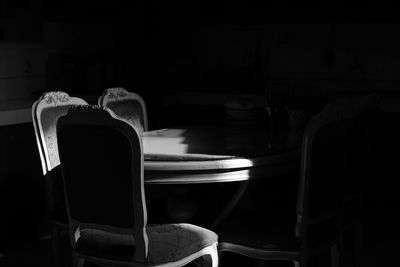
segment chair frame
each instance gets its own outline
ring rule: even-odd
[[[355,266],[361,266],[362,255],[363,235],[364,235],[362,222],[366,206],[365,201],[365,193],[362,188],[361,191],[353,193],[345,193],[343,203],[343,207],[344,213],[349,214],[348,208],[351,207],[356,216],[346,220],[345,215],[343,218],[343,230],[341,240],[341,244],[344,250],[344,244],[347,243],[347,231],[353,231],[354,236],[353,247],[351,252]],[[360,133],[360,129],[354,134],[354,142],[356,145],[353,152],[354,159],[358,159],[359,153],[359,139],[364,137],[363,134],[372,134],[372,138],[376,140],[376,132],[371,132],[371,130],[376,131],[378,126],[380,108],[379,104],[381,95],[374,93],[364,96],[356,105],[341,105],[341,116],[354,118],[356,123],[360,123],[362,118],[365,114],[370,113],[378,117],[373,118],[374,122],[369,129],[362,128]],[[356,168],[356,172],[360,166],[359,162],[355,163]],[[366,153],[372,157],[372,150]],[[368,167],[371,162],[363,162]],[[354,175],[359,175],[359,173],[354,173]],[[346,192],[347,190],[348,184],[346,184]],[[344,251],[342,255],[346,255]],[[370,148],[373,148],[373,144]]]
[[[314,224],[322,222],[327,219],[333,218],[340,230],[341,224],[341,213],[327,214],[323,217],[316,219],[309,218],[308,213],[308,185],[311,167],[313,141],[319,129],[324,126],[340,120],[339,114],[337,108],[332,105],[328,104],[323,110],[309,121],[303,134],[302,149],[300,172],[300,178],[298,190],[298,198],[296,206],[296,211],[297,219],[295,229],[295,237],[302,242],[297,250],[289,251],[280,251],[256,248],[224,241],[220,241],[218,247],[220,258],[223,251],[227,251],[240,254],[248,257],[266,260],[285,260],[292,261],[296,267],[301,266],[305,266],[307,258],[313,255],[317,255],[323,252],[329,252],[331,256],[331,266],[339,266],[339,254],[340,236],[337,237],[337,241],[328,247],[311,248],[308,246],[307,233],[308,226]]]
[[[133,259],[138,262],[145,258],[148,252],[147,249],[147,235],[145,230],[145,226],[147,222],[147,216],[146,205],[144,197],[143,159],[143,151],[140,136],[137,132],[137,130],[125,121],[119,119],[115,114],[106,110],[104,111],[116,120],[107,121],[107,126],[111,126],[117,128],[121,128],[122,133],[126,135],[130,140],[133,157],[139,157],[139,160],[133,161],[131,162],[132,166],[131,169],[137,172],[134,176],[139,177],[139,179],[132,179],[134,200],[133,198],[135,223],[132,229],[121,228],[91,223],[84,223],[77,220],[72,217],[68,199],[68,192],[65,191],[66,202],[67,206],[67,212],[69,220],[70,240],[72,248],[75,249],[79,227],[88,228],[121,234],[133,234],[135,241],[135,253]],[[96,117],[87,117],[85,113],[78,114],[79,116],[74,115],[73,110],[68,112],[69,117],[68,119],[73,121],[74,124],[81,124],[93,126],[103,126],[105,121]],[[57,126],[57,136],[66,123],[64,117],[61,117]],[[65,183],[65,176],[63,171],[64,185]],[[83,258],[87,258],[85,255],[79,255]],[[89,257],[93,259],[95,257]],[[62,153],[60,155],[62,158]]]
[[[38,100],[33,103],[32,110],[32,119],[39,152],[41,160],[42,165],[43,175],[45,175],[59,164],[59,160],[56,160],[57,165],[52,166],[49,154],[49,148],[46,141],[47,136],[44,132],[42,123],[40,118],[42,113],[44,109],[51,107],[63,107],[77,105],[87,105],[87,102],[82,99],[75,97],[70,97],[67,93],[60,91],[52,91],[43,94]],[[56,138],[56,136],[53,137]]]
[[[75,125],[106,126],[113,127],[121,132],[129,141],[131,145],[132,157],[137,159],[131,162],[135,176],[139,179],[132,179],[133,191],[133,202],[135,223],[131,228],[123,228],[114,226],[80,222],[72,217],[68,199],[68,190],[65,190],[65,195],[69,220],[69,229],[71,246],[73,247],[74,263],[77,266],[82,266],[85,260],[103,265],[118,266],[147,266],[146,261],[148,253],[148,239],[146,230],[147,220],[147,212],[144,188],[144,169],[143,165],[144,161],[143,154],[142,142],[139,130],[133,124],[117,115],[107,107],[93,106],[78,106],[71,109],[66,116],[60,118],[57,128],[57,134],[59,135],[65,125],[70,123]],[[89,228],[119,234],[133,235],[135,242],[135,249],[132,261],[129,262],[125,261],[113,260],[80,254],[75,250],[80,228]],[[210,255],[212,267],[218,267],[218,261],[217,242],[194,253],[176,261],[150,266],[159,266],[163,267],[182,266],[198,258],[206,255]],[[84,109],[90,109],[99,111],[97,116],[93,117],[92,114],[78,111]],[[65,186],[65,180],[64,171],[62,168],[64,184]],[[61,162],[63,157],[60,152]]]
[[[112,87],[114,88],[109,88],[104,90],[103,94],[98,98],[98,105],[101,106],[105,106],[107,107],[109,103],[114,102],[130,100],[134,100],[138,101],[142,109],[143,115],[143,123],[144,121],[143,130],[147,132],[149,128],[148,123],[148,118],[146,105],[144,100],[139,94],[132,92],[127,91],[125,88],[121,87]]]
[[[45,93],[36,101],[32,104],[32,118],[35,135],[41,161],[43,174],[46,179],[47,192],[48,196],[48,202],[50,210],[54,210],[55,205],[52,181],[54,173],[51,171],[59,165],[59,159],[56,160],[56,164],[52,165],[50,160],[49,149],[46,140],[48,137],[44,132],[41,117],[42,113],[46,108],[63,107],[78,105],[84,105],[88,103],[82,99],[75,97],[70,97],[66,92],[60,91],[52,91]],[[67,223],[52,219],[52,246],[55,265],[59,266],[59,244],[60,234],[67,229]],[[56,147],[57,151],[56,153],[58,156],[58,148]],[[56,136],[51,137],[56,139]],[[66,114],[67,109],[65,111]]]

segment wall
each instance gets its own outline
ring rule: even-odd
[[[374,91],[385,93],[398,91],[400,68],[400,53],[398,52],[399,38],[392,33],[399,31],[399,24],[379,23],[338,23],[322,25],[286,25],[274,26],[274,36],[278,37],[272,41],[274,47],[270,51],[270,78],[275,79],[282,79],[292,83],[302,85],[307,84],[320,86],[323,94],[328,96],[337,93],[352,93]]]
[[[148,43],[154,52],[147,51],[148,59],[153,61],[144,63],[157,74],[168,78],[163,80],[168,87],[187,88],[203,87],[203,89],[218,84],[221,89],[234,90],[248,90],[261,85],[263,79],[282,81],[297,85],[307,84],[311,86],[317,84],[327,92],[331,90],[355,90],[372,89],[373,85],[379,90],[396,90],[400,72],[400,53],[397,48],[400,42],[400,38],[391,33],[398,31],[400,26],[391,24],[338,24],[334,25],[308,24],[277,24],[264,26],[260,29],[248,27],[235,28],[228,26],[201,28],[189,36],[184,33],[179,36],[179,29],[176,37],[158,44]],[[32,93],[46,87],[46,61],[50,52],[63,51],[75,46],[82,47],[84,43],[91,53],[108,49],[113,44],[106,44],[100,40],[103,33],[100,29],[105,27],[92,27],[80,28],[80,35],[72,26],[62,25],[46,25],[47,32],[44,43],[0,43],[0,100],[31,97]],[[265,71],[267,76],[254,77],[256,71]],[[153,41],[161,41],[162,36],[155,36]],[[71,44],[75,39],[80,39],[81,44]],[[263,57],[264,62],[257,62],[261,52]],[[264,64],[265,70],[256,70],[261,66],[255,64]],[[264,46],[262,51],[258,48],[260,44]],[[93,41],[98,40],[103,47]],[[125,51],[129,54],[133,51]],[[63,35],[57,33],[62,31]],[[97,29],[97,33],[92,29]]]
[[[213,24],[195,25],[157,25],[147,26],[148,39],[140,42],[144,43],[146,57],[141,59],[143,76],[137,80],[145,86],[163,87],[182,90],[255,91],[262,90],[269,82],[286,83],[300,94],[308,94],[312,88],[327,96],[340,92],[354,92],[375,90],[384,91],[397,91],[400,57],[398,50],[399,39],[394,33],[399,30],[399,24],[391,23],[372,23],[340,22],[325,23],[274,23],[258,25]]]
[[[30,98],[37,91],[45,87],[46,63],[47,54],[42,45],[38,44],[4,43],[0,43],[0,101]]]

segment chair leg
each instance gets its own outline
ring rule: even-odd
[[[218,250],[218,265],[219,267],[222,266],[222,253],[223,255],[222,251]]]
[[[247,181],[243,181],[245,182],[241,182],[241,184],[238,190],[237,190],[232,198],[223,209],[212,223],[209,228],[214,229],[222,222],[234,211],[237,206],[239,202],[247,191],[248,186],[249,182]]]
[[[350,225],[343,231],[339,240],[340,242],[340,264],[343,264],[345,266],[353,266],[357,267],[361,266],[360,264],[363,247],[362,246],[362,230],[358,228],[360,228],[360,224],[356,224]]]
[[[219,266],[219,253],[217,248],[217,244],[213,244],[215,245],[210,246],[210,251],[209,256],[211,257],[205,257],[206,259],[206,266],[217,267]]]
[[[339,267],[339,248],[337,244],[333,244],[335,245],[332,245],[331,250],[331,266],[334,267]]]
[[[51,243],[52,249],[53,263],[55,267],[60,267],[60,248],[59,244],[60,240],[60,232],[59,234],[60,228],[59,230],[58,226],[53,224],[52,226],[52,230]]]
[[[79,258],[75,255],[73,253],[72,258],[72,267],[83,267],[84,265],[84,259],[80,258]]]
[[[362,253],[363,249],[363,231],[361,221],[358,225],[358,226],[355,231],[355,243],[354,258],[355,266],[357,267],[361,266]]]
[[[219,265],[219,252],[218,252],[216,244],[215,244],[206,248],[203,255],[200,257],[194,260],[193,262],[196,266],[207,267],[218,267]]]

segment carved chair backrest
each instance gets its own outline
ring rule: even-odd
[[[60,116],[65,115],[70,107],[76,105],[87,105],[87,102],[82,99],[75,97],[70,97],[67,93],[59,91],[52,92],[48,92],[42,95],[32,106],[32,116],[36,138],[41,159],[43,172],[45,174],[60,164],[58,152],[56,129],[57,122]]]
[[[340,116],[340,112],[337,106],[329,104],[318,114],[309,121],[303,135],[301,166],[297,207],[297,217],[296,236],[308,245],[318,246],[322,243],[328,243],[333,241],[338,235],[340,228],[342,202],[344,194],[344,184],[349,174],[352,149],[352,143],[354,132],[354,118],[350,116],[344,117]]]
[[[98,105],[107,107],[113,111],[116,115],[129,121],[135,125],[139,130],[144,131],[148,131],[148,124],[147,111],[145,103],[142,97],[136,93],[130,92],[123,88],[119,87],[109,88],[104,91],[102,96],[99,97],[98,101]]]
[[[73,248],[77,248],[77,243],[86,238],[78,233],[87,230],[98,230],[118,234],[132,235],[135,241],[135,248],[132,252],[133,260],[144,262],[147,255],[147,237],[146,232],[147,214],[144,189],[143,166],[143,157],[142,142],[139,131],[129,122],[120,118],[106,107],[92,106],[77,106],[70,109],[67,114],[59,119],[57,127],[57,133],[67,206],[67,211],[69,219],[70,241]]]

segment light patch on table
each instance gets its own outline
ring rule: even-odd
[[[182,129],[173,129],[163,128],[165,129],[160,129],[149,131],[148,131],[141,133],[141,136],[144,137],[155,137],[159,136],[172,137],[179,137],[185,134],[186,130]],[[164,135],[167,133],[169,135]]]
[[[144,152],[146,154],[159,154],[178,155],[187,154],[188,152],[189,145],[183,143],[184,139],[183,137],[161,137],[151,136],[147,136],[142,138],[143,142]]]
[[[166,156],[165,160],[168,158],[172,160],[179,158],[180,159],[186,159],[190,160],[199,159],[217,159],[233,157],[232,155],[207,154],[201,153],[194,153],[199,150],[196,150],[193,146],[185,143],[185,137],[171,137],[171,135],[159,137],[157,136],[142,136],[143,148],[146,159],[154,158],[152,159],[161,157]]]

